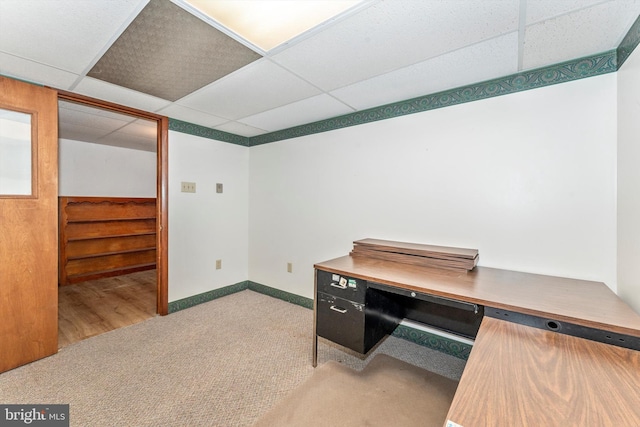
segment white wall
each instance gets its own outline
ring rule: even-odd
[[[248,276],[248,170],[249,148],[171,131],[169,135],[169,302],[174,301],[247,280]],[[181,193],[181,181],[196,182],[196,193]],[[216,183],[222,183],[225,188],[222,194],[216,193]],[[222,259],[222,269],[215,270],[216,259]]]
[[[640,314],[640,49],[636,48],[617,73],[618,83],[618,259],[618,294]]]
[[[59,139],[59,195],[64,196],[135,197],[156,197],[157,180],[156,175],[156,153],[64,139]]]
[[[349,253],[355,239],[376,238],[480,249],[480,265],[605,282],[616,290],[616,74],[601,76],[374,123],[254,147],[250,149],[249,280],[312,298],[314,263]],[[293,273],[286,273],[286,262],[293,262]]]

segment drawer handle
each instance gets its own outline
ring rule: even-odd
[[[341,285],[337,283],[333,282],[332,282],[330,286],[335,287],[341,289],[346,289],[347,286],[345,285]]]
[[[339,308],[334,305],[333,305],[329,307],[331,308],[330,309],[339,313],[343,314],[347,312],[348,311],[347,309],[343,309]]]

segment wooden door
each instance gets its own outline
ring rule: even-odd
[[[5,120],[0,127],[2,149],[0,155],[0,373],[5,371],[56,353],[58,336],[57,313],[58,297],[57,290],[57,258],[58,124],[57,91],[1,77],[0,79],[0,120]],[[26,131],[27,136],[24,141],[16,141],[11,130],[16,127]],[[15,184],[18,173],[26,183]],[[6,117],[17,119],[13,122]]]

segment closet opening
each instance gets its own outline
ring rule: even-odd
[[[168,312],[167,253],[167,155],[168,121],[166,117],[59,90],[58,101],[59,123],[58,147],[59,155],[58,229],[59,283],[58,292],[59,348],[104,332],[143,321],[158,314],[164,315]]]

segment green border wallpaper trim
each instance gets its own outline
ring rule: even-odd
[[[182,310],[222,297],[245,290],[250,290],[294,304],[301,306],[308,309],[313,309],[313,299],[308,298],[250,281],[239,282],[239,283],[189,297],[169,303],[168,311],[170,314]],[[468,359],[472,346],[437,335],[426,332],[403,325],[399,325],[393,333],[392,336],[406,340],[422,346],[427,347],[464,360]]]
[[[249,147],[249,138],[230,133],[217,130],[203,126],[175,119],[169,118],[169,130],[171,130],[187,134],[234,144]]]
[[[332,118],[252,137],[245,137],[170,118],[169,129],[193,135],[249,147],[300,137],[412,114],[529,90],[609,73],[616,72],[621,64],[631,53],[640,42],[640,16],[617,49],[586,57],[478,83],[364,110]]]
[[[640,15],[634,23],[622,41],[617,49],[617,68],[619,69],[626,60],[631,54],[636,47],[640,44]]]
[[[615,49],[600,54],[537,69],[523,72],[500,78],[385,105],[337,117],[249,138],[249,146],[253,146],[344,128],[426,111],[523,91],[613,72],[617,70],[616,64],[617,58]]]

